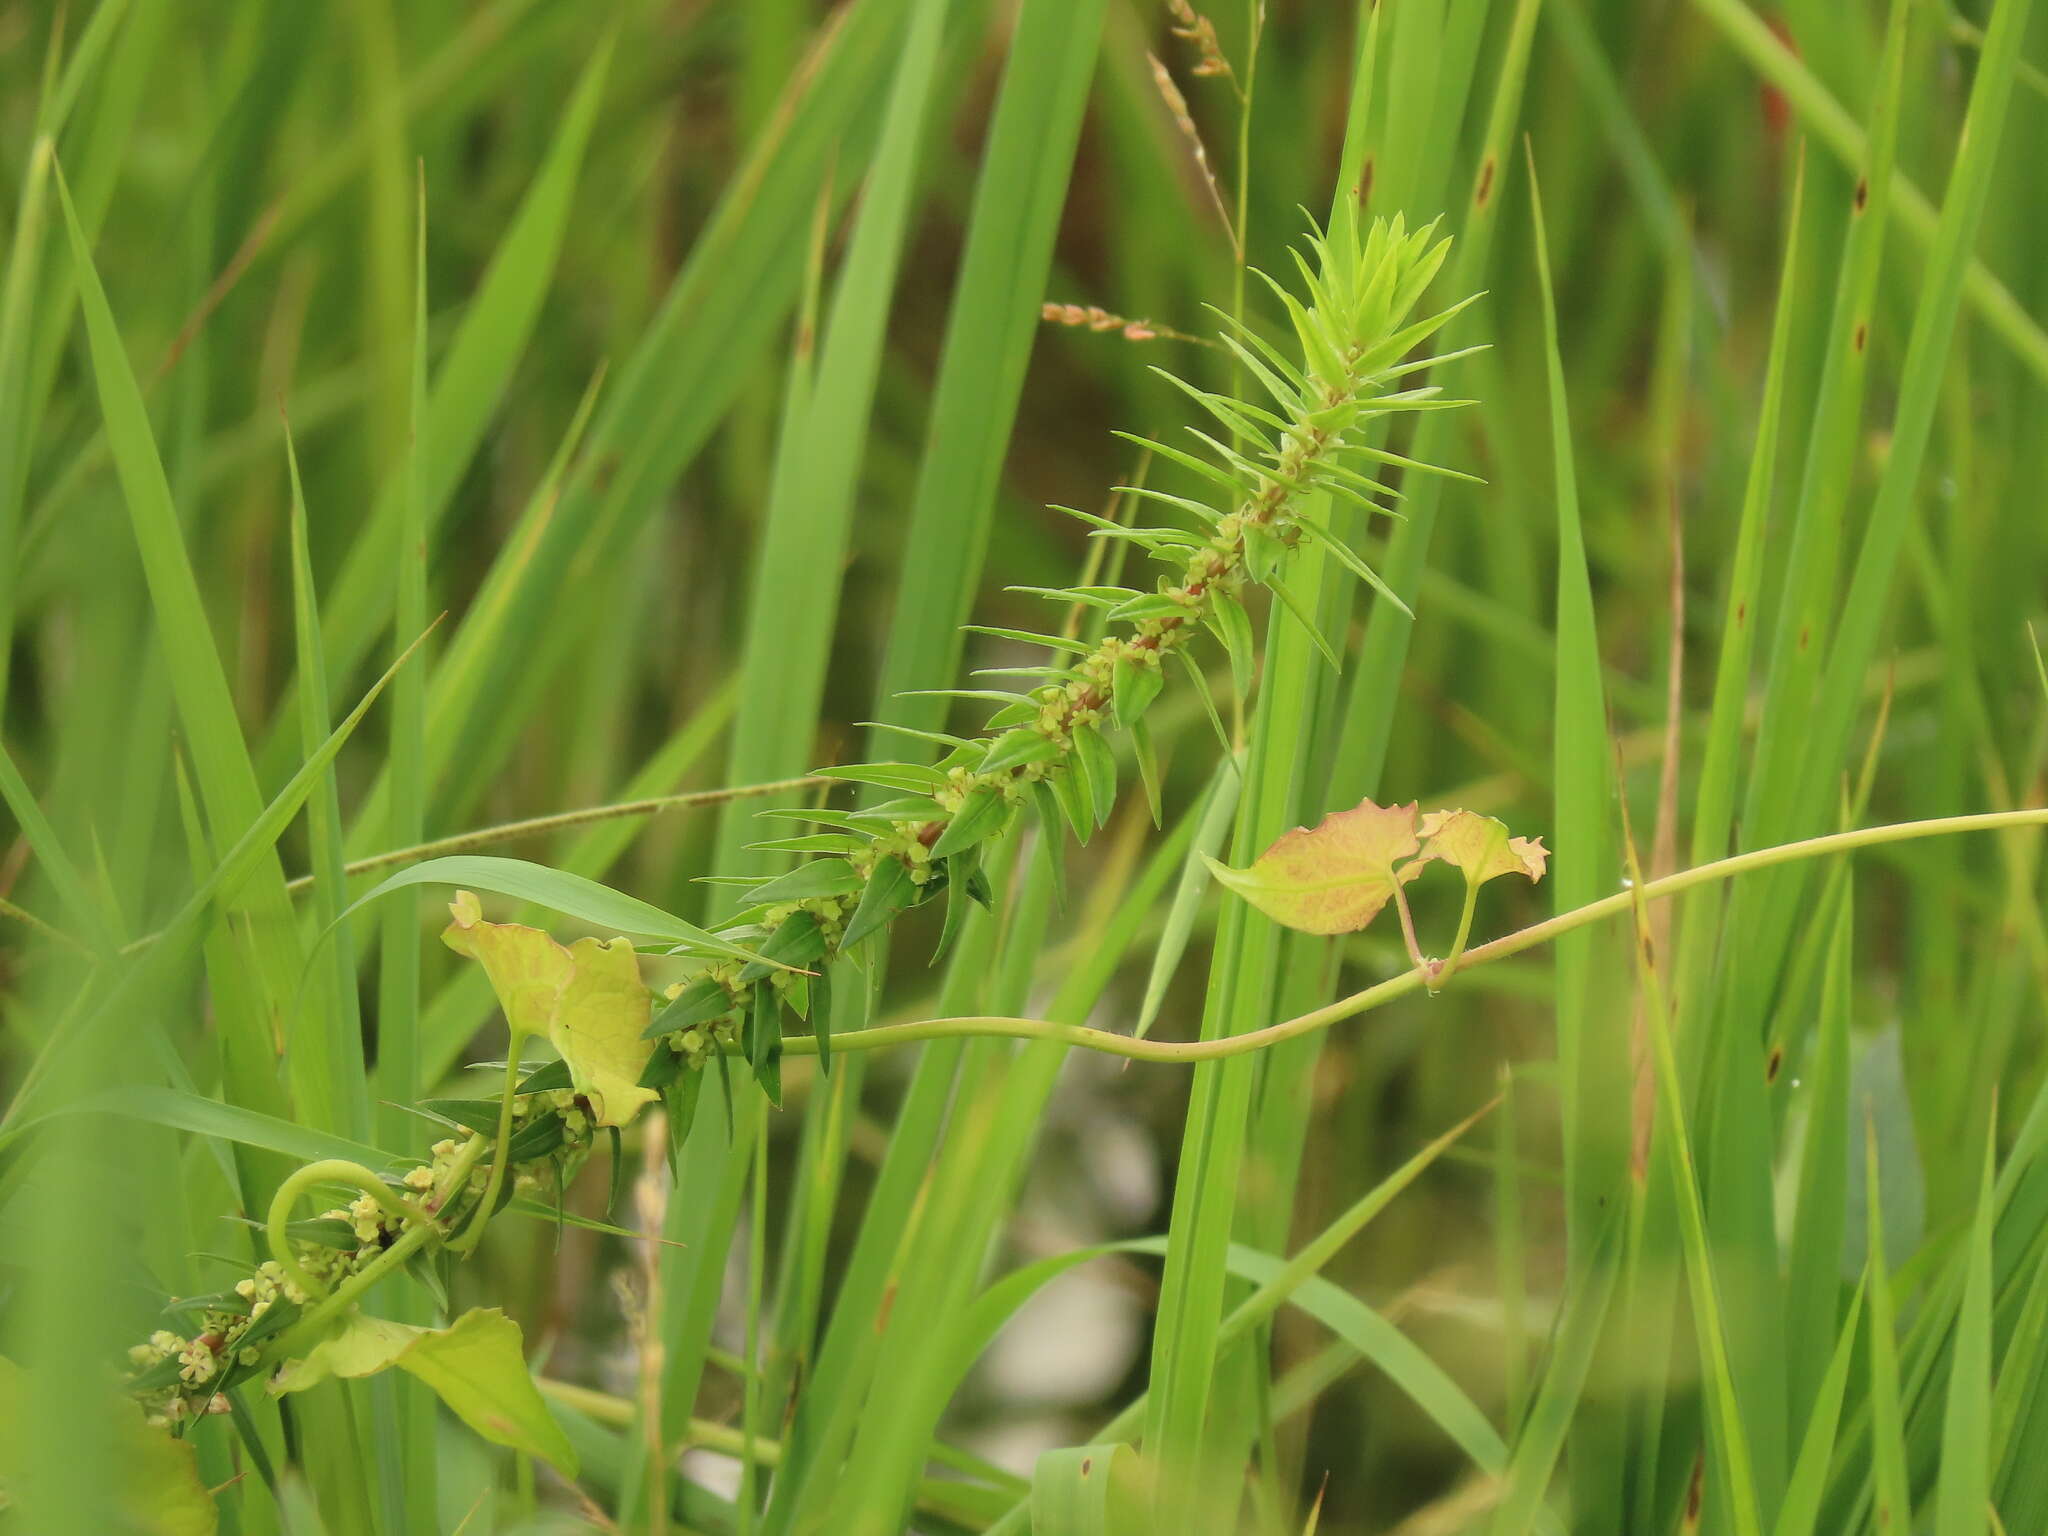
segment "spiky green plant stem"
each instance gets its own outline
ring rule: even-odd
[[[1288,556],[1306,539],[1319,543],[1389,601],[1399,602],[1367,564],[1304,511],[1325,492],[1384,513],[1398,493],[1366,468],[1452,474],[1363,441],[1369,426],[1395,414],[1457,406],[1434,387],[1395,388],[1398,381],[1445,359],[1410,356],[1471,299],[1409,321],[1450,247],[1433,224],[1411,232],[1397,216],[1362,233],[1348,207],[1296,257],[1308,302],[1266,277],[1288,317],[1297,348],[1291,357],[1228,315],[1222,340],[1264,392],[1265,404],[1207,392],[1165,373],[1225,430],[1235,447],[1198,430],[1199,453],[1131,436],[1129,440],[1200,477],[1214,490],[1206,500],[1133,485],[1120,490],[1188,515],[1201,527],[1131,527],[1075,511],[1099,536],[1130,540],[1175,567],[1151,592],[1091,586],[1041,592],[1042,597],[1106,609],[1111,631],[1091,646],[1062,637],[1007,630],[983,631],[1071,656],[1027,693],[1007,695],[978,738],[939,737],[952,750],[935,766],[871,762],[820,772],[897,791],[905,796],[859,813],[815,812],[813,821],[839,831],[759,845],[768,850],[821,854],[805,868],[751,888],[729,934],[757,941],[767,959],[803,970],[839,958],[940,889],[988,903],[979,850],[1033,800],[1047,837],[1059,838],[1062,821],[1084,840],[1114,809],[1117,765],[1101,733],[1112,726],[1131,732],[1140,755],[1149,750],[1141,719],[1163,688],[1167,658],[1180,654],[1199,686],[1203,678],[1184,651],[1204,627],[1220,638],[1241,688],[1252,676],[1251,626],[1239,601],[1247,586],[1266,585],[1307,624],[1307,613],[1287,585]],[[776,1093],[782,1007],[824,1024],[809,981],[790,971],[724,961],[678,992],[650,1029],[696,1068],[739,1038],[764,1087]]]

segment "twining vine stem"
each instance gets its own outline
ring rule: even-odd
[[[1090,1027],[1021,1017],[963,1016],[879,1026],[833,1037],[833,1052],[879,1050],[926,1040],[975,1036],[1047,1040],[1139,1061],[1188,1064],[1249,1053],[1326,1028],[1424,988],[1436,972],[1425,964],[1323,1006],[1261,1029],[1210,1040],[1177,1042],[1142,1039]],[[1920,838],[2048,824],[2048,806],[1873,826],[1830,834],[1738,854],[1621,891],[1462,952],[1456,971],[1516,955],[1576,929],[1626,913],[1638,899],[1646,903],[1771,866]],[[782,1047],[789,1056],[816,1054],[816,1040],[792,1035]]]
[[[273,1359],[287,1359],[321,1336],[320,1331],[330,1321],[341,1316],[361,1296],[389,1274],[403,1267],[415,1253],[447,1235],[438,1216],[409,1222],[394,1242],[363,1268],[340,1280],[325,1295],[310,1291],[307,1309],[265,1352]],[[482,1136],[471,1136],[459,1152],[448,1174],[451,1190],[459,1191],[491,1142]],[[303,1169],[291,1186],[295,1191],[309,1186]],[[277,1250],[289,1246],[278,1241],[281,1234],[273,1222],[272,1243]],[[478,1210],[475,1217],[488,1220],[488,1211]],[[355,1184],[352,1176],[340,1181]]]

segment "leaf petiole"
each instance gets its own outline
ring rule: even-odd
[[[494,1210],[503,1182],[511,1131],[511,1125],[525,1034],[515,1032],[510,1036],[490,1173],[482,1199],[468,1224],[448,1243],[449,1251],[466,1255],[475,1248]]]

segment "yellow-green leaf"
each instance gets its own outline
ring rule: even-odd
[[[599,1125],[626,1125],[656,1094],[638,1083],[653,1045],[642,1038],[651,1018],[651,994],[640,978],[637,959],[629,940],[584,938],[566,947],[544,931],[517,924],[498,924],[483,920],[475,894],[461,890],[450,905],[453,920],[442,936],[447,946],[482,963],[515,1037],[544,1032],[567,1063],[575,1089],[590,1100]]]
[[[275,1394],[307,1390],[332,1378],[355,1379],[373,1375],[393,1365],[428,1329],[359,1314],[351,1315],[303,1357],[287,1361],[273,1377],[269,1389]]]
[[[422,1380],[459,1417],[483,1438],[548,1462],[570,1478],[578,1470],[575,1451],[545,1405],[525,1364],[520,1326],[496,1308],[474,1308],[445,1329],[423,1328],[355,1314],[300,1360],[289,1362],[271,1383],[274,1394],[302,1390],[333,1377],[356,1379],[396,1366]]]
[[[1549,856],[1540,839],[1511,838],[1504,822],[1461,809],[1429,813],[1421,818],[1422,861],[1441,860],[1461,869],[1470,885],[1476,886],[1503,875],[1521,874],[1533,883],[1542,879]]]
[[[1417,804],[1383,807],[1368,799],[1352,810],[1330,813],[1314,829],[1298,828],[1281,835],[1251,867],[1238,871],[1204,856],[1216,878],[1265,914],[1288,927],[1315,934],[1336,934],[1365,928],[1393,895],[1397,885],[1414,879],[1421,863],[1406,863],[1418,853]]]

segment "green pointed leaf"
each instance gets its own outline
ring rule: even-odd
[[[746,851],[807,854],[853,854],[863,852],[870,842],[867,837],[838,833],[817,834],[759,841],[746,845]]]
[[[657,1048],[651,1052],[640,1079],[640,1085],[660,1092],[668,1087],[683,1070],[683,1058],[673,1051],[663,1048]]]
[[[992,743],[980,766],[980,772],[991,774],[1051,760],[1058,755],[1058,747],[1055,741],[1042,732],[1028,726],[1010,730]]]
[[[1115,807],[1117,787],[1117,772],[1114,756],[1101,732],[1093,726],[1081,725],[1073,731],[1074,754],[1077,761],[1084,768],[1095,825],[1106,825]]]
[[[1155,655],[1149,664],[1138,662],[1126,652],[1118,657],[1113,670],[1112,703],[1118,725],[1127,730],[1135,726],[1163,689],[1164,681],[1160,663]]]
[[[1130,728],[1133,752],[1150,813],[1156,828],[1163,828],[1163,802],[1157,751],[1149,726],[1141,720],[1133,723]]]
[[[1009,819],[1010,805],[1002,790],[994,786],[985,786],[974,791],[954,814],[932,848],[933,859],[945,858],[973,847],[1000,832]]]
[[[1040,838],[1050,870],[1055,905],[1064,910],[1067,898],[1067,886],[1065,856],[1065,818],[1059,799],[1049,782],[1041,780],[1030,785],[1033,803],[1038,820]]]
[[[899,822],[921,824],[937,819],[942,813],[934,800],[925,796],[915,796],[886,801],[853,813],[853,821],[893,825]]]
[[[1044,648],[1075,655],[1086,655],[1090,648],[1085,643],[1065,636],[1012,629],[998,626],[970,625],[962,626],[967,632],[981,634],[1029,646]]]
[[[1256,586],[1272,586],[1272,580],[1280,571],[1280,555],[1287,552],[1263,525],[1245,529],[1245,573]]]
[[[1335,649],[1316,624],[1307,605],[1291,589],[1287,583],[1274,575],[1266,583],[1303,629],[1333,670],[1341,670],[1341,664]]]
[[[732,996],[723,983],[709,977],[703,977],[682,987],[654,1019],[645,1034],[651,1039],[727,1016],[734,1011]]]
[[[761,948],[763,959],[742,968],[737,979],[743,985],[762,981],[780,966],[809,971],[826,955],[826,940],[815,915],[807,910],[799,910],[785,919]],[[802,981],[802,976],[791,976],[791,983]]]
[[[622,1138],[617,1127],[607,1127],[606,1132],[609,1142],[609,1158],[610,1176],[604,1213],[607,1219],[617,1211],[625,1180],[625,1166],[622,1153]],[[560,1211],[560,1179],[557,1180],[558,1212]],[[557,1240],[559,1245],[559,1224]]]
[[[559,1149],[565,1141],[565,1128],[562,1116],[558,1111],[551,1111],[531,1119],[519,1128],[507,1144],[507,1158],[514,1163],[522,1163],[550,1155]],[[508,1184],[502,1196],[508,1200],[513,1191]],[[651,1100],[655,1096],[650,1092],[647,1097]]]
[[[1220,747],[1226,756],[1234,753],[1235,747],[1224,724],[1206,674],[1190,652],[1183,648],[1176,652],[1200,700]]]
[[[971,850],[948,859],[945,880],[946,908],[940,937],[933,953],[934,964],[948,952],[959,935],[973,904],[968,892],[969,866],[979,861],[977,851]]]
[[[1412,610],[1355,551],[1320,525],[1308,519],[1296,519],[1291,523],[1336,558],[1338,562],[1378,594],[1391,602],[1408,618],[1414,618]]]
[[[667,1154],[671,1176],[674,1174],[693,1123],[705,1076],[704,1069],[692,1069],[681,1072],[662,1094],[668,1134]]]
[[[829,1074],[831,1067],[831,1018],[833,987],[833,965],[820,965],[809,985],[805,1012],[818,1048],[820,1073]]]
[[[1109,620],[1114,623],[1138,624],[1151,619],[1184,617],[1188,610],[1186,602],[1180,598],[1163,593],[1154,592],[1141,594],[1118,605],[1109,612]]]
[[[1206,621],[1224,647],[1230,661],[1233,680],[1239,697],[1249,697],[1256,653],[1250,620],[1242,605],[1228,593],[1215,591],[1209,594],[1209,611]]]
[[[946,785],[945,775],[929,767],[895,763],[870,763],[813,769],[812,777],[872,785],[905,793],[928,793]]]
[[[920,890],[906,865],[896,857],[885,857],[878,862],[859,905],[848,923],[840,942],[840,952],[844,953],[889,923],[901,911],[915,904],[920,898]]]
[[[1094,796],[1087,762],[1077,751],[1068,756],[1064,772],[1056,772],[1043,782],[1049,784],[1062,812],[1079,842],[1085,846],[1094,832]]]
[[[353,1250],[360,1245],[350,1222],[332,1218],[310,1218],[286,1224],[287,1235],[295,1241],[341,1250]]]
[[[443,1098],[431,1098],[420,1101],[419,1108],[442,1117],[461,1127],[482,1135],[495,1135],[500,1106],[496,1100]],[[348,1240],[330,1245],[353,1248],[357,1245],[351,1228],[345,1234]],[[344,1223],[334,1222],[332,1226],[345,1227]]]
[[[780,1067],[782,1055],[781,1024],[781,1002],[772,985],[764,980],[755,984],[753,1001],[747,1019],[744,1044],[748,1061],[754,1070],[757,1082],[771,1103],[779,1108],[782,1101]]]
[[[573,1085],[567,1061],[556,1059],[541,1065],[521,1079],[518,1089],[519,1094],[566,1090]],[[495,1072],[502,1069],[504,1062],[480,1064],[484,1070]]]
[[[863,888],[857,871],[845,860],[837,858],[822,858],[810,861],[785,875],[751,889],[743,899],[748,906],[839,897],[854,894]]]

